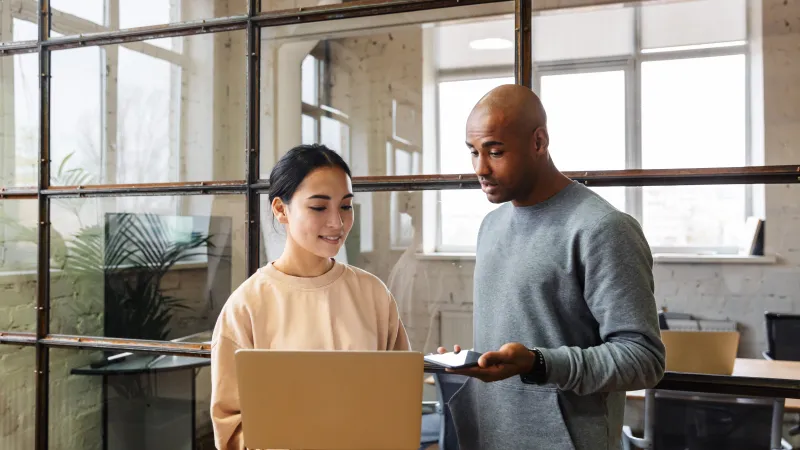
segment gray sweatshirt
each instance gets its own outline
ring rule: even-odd
[[[449,401],[462,450],[620,449],[625,392],[654,386],[663,377],[666,353],[660,338],[655,301],[651,250],[636,219],[619,211],[583,184],[574,182],[547,201],[528,207],[515,207],[508,202],[489,214],[480,227],[474,281],[474,344],[477,352],[496,350],[508,341],[542,349],[546,363],[548,382],[542,386],[523,384],[517,376],[489,384],[472,378]]]

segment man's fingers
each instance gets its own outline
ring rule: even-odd
[[[444,347],[438,347],[437,350],[438,353],[441,354],[447,353],[449,351]],[[459,345],[455,345],[454,348],[453,352],[455,353],[459,353],[461,351],[461,347]]]
[[[479,359],[478,363],[481,368],[486,368],[498,365],[506,362],[503,354],[499,352],[485,352]]]

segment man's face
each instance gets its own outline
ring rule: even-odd
[[[471,153],[473,168],[489,201],[493,203],[502,203],[527,196],[534,184],[536,175],[534,169],[535,153],[531,147],[534,129],[524,133],[512,124],[511,119],[499,111],[474,112],[468,120],[466,130],[466,144]]]

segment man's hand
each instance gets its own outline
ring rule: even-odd
[[[491,382],[498,381],[518,375],[530,372],[533,368],[535,361],[534,354],[527,348],[521,344],[517,343],[507,343],[498,350],[484,353],[479,359],[477,367],[456,370],[446,369],[449,372],[474,377],[486,382]],[[461,351],[460,346],[456,345],[453,350],[456,354]],[[446,348],[440,347],[438,353],[447,353]]]

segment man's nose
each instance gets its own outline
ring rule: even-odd
[[[474,160],[474,170],[477,176],[486,176],[490,174],[491,170],[486,160],[486,157],[482,155],[478,155]]]

